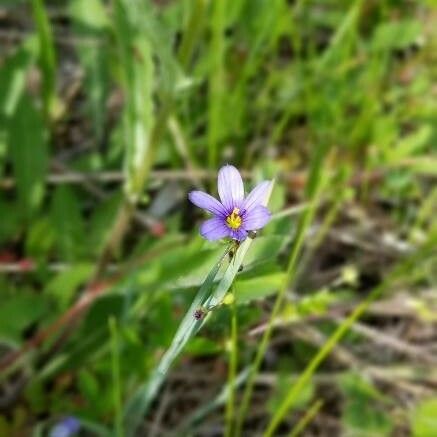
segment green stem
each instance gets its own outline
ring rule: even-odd
[[[289,284],[295,276],[297,263],[305,238],[306,233],[309,226],[312,221],[319,199],[319,188],[321,180],[322,163],[323,159],[327,152],[327,147],[322,145],[316,150],[316,154],[314,157],[311,172],[307,184],[308,207],[300,217],[297,233],[291,252],[285,276],[277,295],[273,309],[269,319],[267,327],[262,338],[249,374],[247,383],[244,392],[237,422],[235,436],[240,436],[242,431],[244,419],[247,413],[253,391],[255,379],[266,351],[271,335],[275,321],[279,314]]]
[[[115,318],[111,317],[109,320],[109,325],[111,336],[112,365],[112,376],[114,388],[113,391],[113,398],[115,414],[115,435],[118,437],[124,437],[123,428],[122,408],[121,391],[120,370],[119,353],[118,336],[116,322]]]
[[[370,305],[378,298],[401,277],[411,274],[415,267],[428,258],[435,250],[435,242],[437,233],[434,233],[426,244],[422,247],[420,251],[401,263],[388,274],[384,281],[369,294],[366,299],[357,306],[347,319],[343,321],[329,338],[300,375],[282,403],[276,410],[263,436],[264,437],[272,437],[285,416],[289,411],[291,407],[295,405],[301,391],[309,381],[319,366],[332,350],[348,331],[355,321],[360,318]]]
[[[229,394],[227,402],[226,415],[226,430],[225,437],[233,437],[235,414],[235,384],[238,361],[238,334],[237,317],[236,304],[234,300],[232,304],[231,325],[231,335],[230,352],[229,363],[228,378]]]
[[[47,122],[50,122],[57,112],[56,79],[56,55],[52,29],[44,4],[44,0],[32,0],[32,4],[33,14],[36,26],[39,42],[39,62],[42,74],[42,83],[43,111]]]
[[[182,40],[178,54],[178,58],[181,65],[185,70],[189,66],[195,46],[198,40],[203,27],[206,4],[206,0],[193,0],[190,5],[191,7],[190,16],[188,20],[186,28],[183,34]]]
[[[208,100],[208,138],[209,166],[211,170],[217,168],[218,150],[218,145],[223,129],[223,107],[225,91],[225,70],[224,66],[225,46],[225,37],[224,33],[225,27],[226,8],[227,0],[215,0],[212,5],[211,37],[210,50],[211,55],[210,62]]]
[[[289,436],[290,437],[295,437],[299,436],[302,432],[308,425],[316,415],[322,406],[323,405],[323,401],[319,400],[315,401],[310,408],[303,416],[292,430]]]

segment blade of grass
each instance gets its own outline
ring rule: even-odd
[[[349,316],[334,332],[323,346],[313,358],[301,374],[284,399],[276,410],[263,436],[268,437],[273,436],[278,427],[286,415],[295,404],[303,387],[308,383],[312,376],[319,366],[358,318],[362,316],[372,302],[383,294],[400,277],[410,274],[415,268],[417,263],[426,258],[435,251],[436,237],[436,232],[430,238],[426,245],[414,255],[402,262],[389,273],[384,282],[370,293],[364,301],[359,304]]]
[[[58,109],[57,107],[56,84],[56,57],[53,36],[51,26],[45,9],[43,0],[32,0],[32,5],[34,18],[36,25],[40,48],[39,61],[42,73],[42,86],[44,113],[47,121],[56,117]]]
[[[14,173],[17,183],[19,205],[24,217],[28,220],[34,215],[41,206],[44,198],[46,177],[48,162],[48,158],[47,131],[45,127],[43,118],[41,114],[27,95],[23,94],[17,105],[15,113],[11,118],[8,124],[8,141],[10,145],[11,157]]]
[[[229,394],[226,409],[226,428],[225,437],[233,437],[235,414],[235,382],[238,363],[238,338],[237,313],[235,299],[231,306],[231,333],[229,361],[228,380]]]
[[[319,103],[315,102],[315,97],[321,94],[316,91],[317,83],[309,80],[302,85],[310,123],[314,123],[314,131],[319,133],[321,139],[321,131],[326,130],[321,147],[317,147],[311,166],[310,176],[307,183],[306,190],[307,199],[310,205],[300,218],[296,236],[291,251],[284,281],[279,291],[267,326],[256,354],[243,396],[236,431],[237,436],[241,435],[244,420],[252,395],[254,380],[263,359],[273,328],[273,323],[280,311],[288,285],[295,279],[298,259],[300,255],[306,232],[312,220],[319,201],[322,176],[322,166],[329,148],[328,143],[330,136],[330,127],[335,116],[327,110],[322,110]],[[316,62],[315,71],[319,71],[327,65],[335,55],[344,36],[358,17],[362,1],[358,0],[353,5],[347,14],[342,24],[332,39],[328,48],[320,60]],[[329,102],[328,96],[320,95],[321,99],[325,98],[327,103]],[[284,127],[283,120],[279,120],[279,125]],[[283,116],[287,119],[287,115]]]
[[[183,35],[181,44],[178,53],[178,58],[181,65],[184,69],[188,68],[192,57],[193,51],[203,27],[205,16],[206,4],[206,0],[196,0],[187,3],[190,9],[190,13]]]
[[[34,35],[24,40],[22,44],[13,55],[3,60],[3,64],[0,70],[0,96],[2,96],[2,101],[0,105],[0,115],[8,118],[14,115],[18,104],[26,88],[26,70],[34,63],[39,51],[38,40]],[[0,118],[0,129],[3,129],[2,124],[7,122]]]
[[[328,47],[320,58],[315,60],[313,69],[309,72],[307,68],[300,75],[301,82],[297,82],[293,94],[293,99],[300,97],[305,90],[306,86],[313,81],[318,81],[328,69],[330,63],[334,63],[339,50],[340,50],[348,33],[352,31],[356,25],[362,6],[362,0],[357,0],[352,5],[340,25],[331,39]],[[289,105],[288,109],[284,111],[280,120],[272,130],[269,141],[271,144],[276,144],[280,138],[290,119],[293,113],[294,109],[293,105]],[[298,55],[300,52],[300,45],[299,38],[293,28],[292,31],[294,44],[297,45]],[[296,3],[296,9],[302,7],[305,1]],[[294,23],[290,21],[290,24]]]
[[[117,327],[115,318],[111,317],[109,320],[109,326],[111,337],[112,366],[113,397],[115,416],[114,432],[117,437],[121,437],[125,434],[123,433],[122,410],[121,389],[120,372],[119,345]]]
[[[122,87],[125,93],[125,103],[123,123],[124,142],[126,150],[124,166],[125,178],[124,190],[125,196],[102,249],[93,278],[97,279],[104,270],[108,261],[117,251],[129,227],[136,205],[141,198],[147,178],[154,160],[154,153],[165,127],[168,111],[168,104],[164,103],[155,122],[153,99],[154,78],[153,55],[151,45],[146,31],[142,25],[141,19],[149,13],[148,9],[143,9],[138,1],[114,0],[114,30],[118,48]]]
[[[128,435],[134,435],[137,428],[142,418],[147,411],[159,388],[163,382],[171,365],[187,342],[202,325],[204,321],[195,319],[194,313],[198,308],[207,307],[207,303],[216,277],[231,248],[230,244],[209,273],[198,292],[189,309],[182,321],[177,331],[169,348],[163,356],[148,381],[140,387],[128,402],[125,408],[124,415],[126,427]]]
[[[299,283],[302,274],[317,250],[324,240],[336,219],[339,212],[347,197],[349,192],[347,182],[350,172],[346,165],[338,170],[336,180],[327,182],[329,185],[334,197],[323,219],[319,229],[309,242],[308,247],[303,254],[297,270],[295,274],[295,283]]]
[[[316,209],[319,202],[319,188],[321,184],[322,174],[322,166],[324,158],[328,150],[328,146],[322,143],[316,150],[306,188],[307,194],[308,206],[300,217],[296,235],[291,251],[285,276],[277,295],[271,315],[268,322],[267,328],[262,338],[249,374],[248,380],[246,384],[236,425],[235,433],[236,437],[241,435],[243,424],[251,399],[256,375],[259,369],[267,348],[268,343],[273,329],[274,321],[278,315],[282,305],[288,285],[294,277],[297,265],[297,261],[302,247],[307,230],[312,221]]]
[[[347,46],[346,38],[350,32],[354,32],[357,26],[357,22],[362,8],[363,0],[356,0],[350,8],[339,27],[338,27],[329,44],[329,48],[324,52],[316,67],[318,71],[322,71],[332,62],[336,60],[337,53],[342,50],[344,46]]]
[[[106,43],[106,38],[109,27],[109,21],[105,7],[101,0],[71,0],[69,7],[69,11],[75,32],[79,35],[96,39],[92,44],[88,41],[78,41],[77,48],[77,52],[85,73],[84,84],[88,98],[88,112],[93,122],[95,138],[99,143],[104,136],[105,112],[105,105],[109,87],[108,49]]]
[[[152,150],[150,138],[154,122],[153,107],[153,87],[154,71],[151,45],[145,32],[140,31],[141,27],[138,22],[138,17],[140,10],[136,2],[127,2],[123,0],[115,0],[115,26],[122,69],[122,80],[126,96],[124,131],[126,152],[125,165],[125,192],[127,197],[132,204],[136,203],[141,195],[151,163],[151,154]]]
[[[219,1],[214,1],[212,5],[211,32],[212,33],[210,47],[210,63],[208,101],[208,139],[209,167],[214,170],[217,166],[218,152],[218,144],[221,138],[223,129],[222,116],[224,104],[225,86],[225,70],[224,66],[225,46],[225,19],[227,7],[226,8],[227,0],[221,0]]]
[[[323,401],[319,400],[318,400],[312,404],[310,408],[306,412],[302,418],[300,419],[296,425],[292,430],[289,436],[290,437],[296,437],[300,435],[317,414],[323,404]]]

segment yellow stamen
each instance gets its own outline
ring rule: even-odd
[[[232,212],[226,219],[227,224],[230,228],[234,230],[238,229],[241,225],[242,224],[242,220],[239,214],[240,213],[240,209],[238,208],[234,208]]]

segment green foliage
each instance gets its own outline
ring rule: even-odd
[[[20,294],[16,295],[4,300],[0,309],[0,334],[2,338],[7,340],[8,342],[19,343],[22,338],[23,331],[41,318],[42,316],[47,314],[48,308],[47,302],[34,294],[29,290],[20,290]],[[14,317],[10,317],[11,313]]]
[[[79,43],[77,48],[80,59],[86,78],[85,83],[86,89],[86,93],[89,98],[89,106],[87,112],[92,118],[95,137],[98,144],[103,138],[105,122],[105,106],[109,89],[109,76],[108,49],[107,45],[98,41],[101,39],[105,40],[109,31],[110,21],[103,4],[100,0],[75,0],[70,3],[70,13],[75,26],[76,34],[82,38],[96,39],[94,43],[84,41]]]
[[[124,140],[126,149],[125,172],[126,181],[125,186],[126,194],[131,201],[136,202],[142,194],[143,186],[148,174],[153,157],[154,144],[152,138],[152,129],[154,122],[153,102],[154,72],[154,66],[152,56],[152,48],[148,37],[140,25],[139,18],[143,13],[147,13],[147,7],[143,7],[139,1],[130,2],[123,0],[116,0],[115,5],[114,30],[117,39],[121,66],[121,80],[125,91],[126,101],[124,118]]]
[[[423,397],[433,380],[431,334],[435,320],[436,246],[436,115],[435,2],[262,0],[52,0],[2,1],[1,5],[0,60],[0,344],[0,376],[0,435],[47,435],[63,417],[73,415],[81,420],[82,432],[104,436],[142,434],[200,435],[210,426],[227,436],[251,435],[264,427],[264,435],[320,432],[368,436],[405,432],[417,437],[436,436],[435,400]],[[204,214],[189,204],[185,196],[190,189],[203,189],[215,195],[215,173],[223,163],[233,163],[243,171],[247,189],[263,179],[276,179],[270,202],[273,219],[255,238],[246,240],[232,258],[222,242],[206,242],[196,235]],[[325,417],[333,417],[341,429],[331,431]],[[3,396],[16,382],[17,398]],[[200,321],[193,316],[197,310],[205,311]]]
[[[92,265],[90,264],[81,263],[74,265],[67,270],[56,274],[47,284],[45,292],[49,296],[54,298],[60,309],[66,309],[71,303],[76,293],[80,286],[86,283],[92,272]]]
[[[287,377],[289,376],[283,374],[279,374],[277,382],[275,386],[276,389],[272,396],[269,400],[268,405],[268,410],[270,414],[274,414],[275,411],[280,407],[286,396],[288,391],[288,387],[294,382],[293,378]],[[307,407],[314,394],[314,385],[310,383],[299,393],[299,396],[296,400],[296,408],[301,409]]]
[[[416,407],[412,413],[411,417],[413,437],[430,437],[435,434],[437,427],[436,419],[437,415],[437,399],[433,398],[425,400],[418,405]]]
[[[24,217],[28,219],[37,211],[43,201],[45,188],[45,181],[48,162],[48,156],[47,135],[40,112],[36,108],[28,96],[24,95],[19,101],[16,110],[11,118],[8,128],[8,139],[10,155],[14,169],[14,174],[16,179],[20,209]]]
[[[56,76],[57,72],[55,48],[51,26],[43,0],[32,0],[32,5],[35,23],[36,24],[39,43],[40,48],[39,53],[39,63],[42,75],[42,95],[44,107],[44,112],[47,119],[56,118],[59,110],[58,106],[59,104],[57,97],[57,83]]]
[[[422,26],[420,21],[412,19],[406,20],[393,21],[380,24],[376,29],[373,38],[373,46],[375,50],[399,49],[403,49],[407,48],[416,42],[417,42],[422,32]]]
[[[35,37],[29,37],[17,51],[6,60],[0,71],[0,95],[3,96],[1,110],[2,128],[5,128],[4,123],[5,119],[13,115],[17,110],[17,106],[23,93],[25,86],[25,79],[26,71],[36,59],[38,51],[38,45]]]
[[[344,393],[345,397],[345,405],[343,409],[342,421],[346,429],[350,429],[352,434],[358,436],[388,436],[392,434],[393,424],[388,414],[384,412],[383,405],[388,402],[381,393],[379,393],[371,383],[358,375],[351,374],[347,374],[340,380],[340,386]]]
[[[56,242],[58,250],[61,255],[62,259],[70,260],[74,260],[81,254],[80,251],[84,249],[81,240],[84,234],[84,227],[81,216],[80,205],[73,190],[66,186],[61,186],[56,188],[53,198],[51,208],[51,213],[52,225],[56,235]]]
[[[236,300],[238,304],[248,303],[253,301],[263,299],[271,295],[277,291],[284,279],[284,274],[280,272],[267,275],[259,276],[251,279],[241,280],[237,281],[234,290]]]

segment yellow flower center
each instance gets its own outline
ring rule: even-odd
[[[230,228],[234,230],[238,229],[241,225],[242,224],[242,220],[239,214],[240,213],[240,209],[238,208],[234,208],[232,212],[226,219],[227,224]]]

